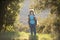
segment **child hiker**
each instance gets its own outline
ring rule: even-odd
[[[36,29],[37,21],[35,17],[34,12],[33,10],[30,10],[28,17],[28,21],[31,32],[31,36],[33,36],[33,33],[35,37],[36,35]]]

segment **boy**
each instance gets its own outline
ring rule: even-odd
[[[36,27],[37,21],[35,17],[34,12],[33,10],[30,10],[30,13],[28,17],[28,21],[31,32],[31,34],[32,36],[34,32],[34,36],[36,36]]]

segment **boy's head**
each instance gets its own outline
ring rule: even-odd
[[[34,11],[32,10],[30,10],[30,15],[34,15]]]

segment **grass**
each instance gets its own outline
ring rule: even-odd
[[[37,32],[37,36],[38,40],[52,40],[51,35],[52,34],[38,34]],[[27,39],[25,40],[29,40],[30,34],[30,33],[21,32],[20,35],[20,39],[22,40]]]
[[[0,34],[0,39],[1,39],[4,40],[2,39],[9,40],[30,40],[31,38],[30,33],[22,32],[3,32],[1,33]],[[54,40],[52,39],[50,34],[38,34],[37,32],[37,37],[36,35],[37,40]],[[33,38],[33,35],[32,38],[34,39],[36,38]]]

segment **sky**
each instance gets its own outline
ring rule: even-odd
[[[28,20],[28,16],[30,8],[29,10],[30,3],[31,5],[33,2],[31,4],[31,0],[24,0],[24,3],[22,9],[20,11],[20,22],[24,24],[28,24],[28,21],[27,23]],[[49,12],[50,14],[50,9],[47,9],[47,8],[41,12],[37,14],[35,14],[36,17],[40,16],[39,17],[44,19],[44,18],[48,17]]]

